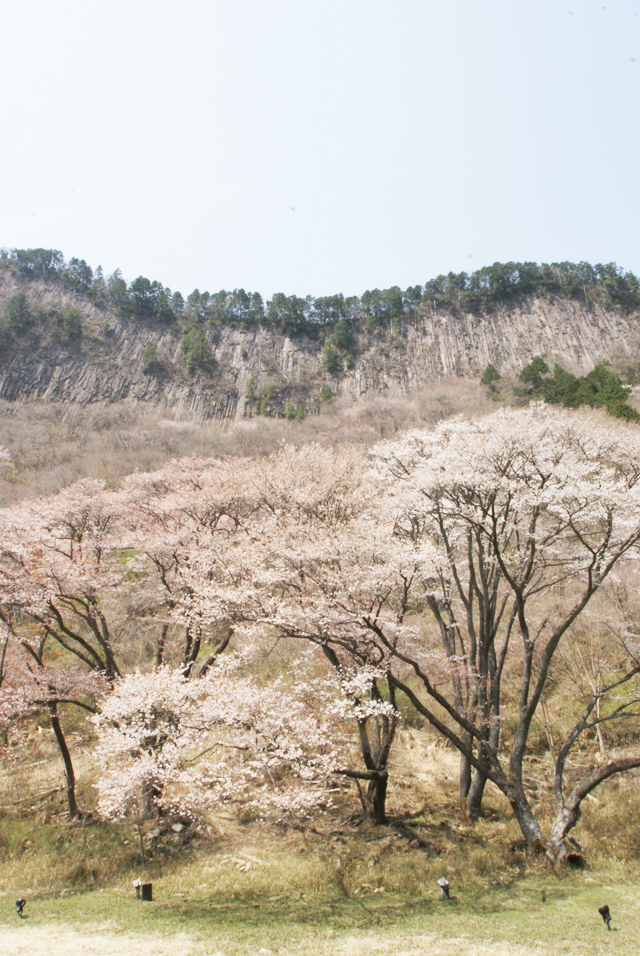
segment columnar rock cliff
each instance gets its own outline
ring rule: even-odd
[[[133,322],[46,282],[24,285],[6,276],[0,289],[0,305],[23,289],[34,308],[59,309],[71,304],[80,311],[83,333],[72,341],[60,342],[38,327],[4,346],[0,359],[0,398],[12,402],[43,401],[86,404],[100,402],[152,403],[205,418],[240,418],[256,405],[250,398],[266,388],[310,412],[318,406],[322,389],[329,387],[333,394],[353,399],[402,395],[442,378],[479,376],[490,361],[505,374],[515,374],[535,355],[558,361],[572,371],[584,373],[606,358],[633,363],[640,344],[640,317],[583,305],[572,299],[530,299],[513,308],[497,307],[486,315],[448,314],[421,306],[420,320],[385,338],[358,333],[357,346],[339,374],[330,375],[323,364],[321,343],[302,337],[289,338],[263,325],[247,331],[237,328],[208,329],[206,335],[216,361],[211,371],[188,373],[177,328],[147,321]],[[155,345],[158,361],[151,370],[144,356]]]

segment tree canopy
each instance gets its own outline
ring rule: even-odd
[[[108,306],[131,321],[151,321],[178,326],[186,338],[206,327],[232,326],[248,329],[260,325],[276,328],[289,337],[304,335],[312,339],[329,340],[339,359],[348,360],[355,348],[355,331],[383,337],[401,334],[404,327],[434,312],[473,313],[488,312],[500,305],[516,305],[535,295],[546,299],[567,298],[578,300],[588,309],[596,305],[630,314],[640,308],[640,282],[636,276],[613,263],[592,265],[588,263],[496,263],[471,273],[449,273],[403,290],[398,285],[385,290],[366,290],[360,297],[338,294],[318,297],[289,295],[278,291],[265,303],[260,294],[239,289],[212,293],[195,290],[185,298],[157,281],[141,276],[127,283],[118,269],[105,279],[100,266],[95,271],[82,259],[73,258],[67,263],[59,250],[36,249],[0,249],[0,268],[8,269],[25,282],[42,281],[57,283],[79,295],[87,296],[97,304]]]

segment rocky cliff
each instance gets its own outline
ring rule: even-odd
[[[290,338],[264,325],[248,330],[233,327],[207,328],[205,333],[216,363],[208,370],[189,373],[176,327],[150,321],[132,321],[47,281],[23,283],[7,274],[0,278],[0,306],[22,291],[40,317],[71,306],[80,313],[82,330],[75,338],[62,341],[49,333],[44,319],[37,320],[27,335],[5,338],[0,360],[0,399],[22,403],[37,400],[64,403],[149,403],[202,418],[233,419],[261,409],[268,414],[281,414],[285,404],[310,412],[318,408],[322,391],[347,398],[399,397],[442,378],[479,376],[490,361],[504,374],[515,374],[535,355],[558,361],[569,370],[584,373],[604,359],[634,364],[640,344],[640,317],[568,299],[531,298],[513,307],[496,307],[488,314],[450,314],[422,303],[417,320],[386,336],[357,332],[355,347],[339,372],[330,375],[323,360],[321,341],[298,336]]]

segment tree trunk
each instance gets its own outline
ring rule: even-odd
[[[471,785],[467,796],[466,807],[468,816],[472,820],[477,820],[480,818],[482,809],[482,801],[487,781],[486,775],[480,771],[476,769],[474,773]]]
[[[388,777],[385,773],[374,779],[370,780],[360,787],[360,792],[365,818],[378,825],[384,825],[386,822],[386,798],[388,782]]]
[[[542,849],[542,832],[540,826],[533,813],[524,794],[521,790],[513,792],[513,789],[508,798],[528,848],[538,851]]]
[[[142,788],[142,819],[146,820],[156,817],[162,816],[162,812],[159,803],[162,796],[162,791],[154,781],[144,781]]]
[[[601,700],[598,696],[596,703],[596,715],[598,722],[596,725],[596,733],[600,751],[600,755],[603,760],[606,760],[607,754],[603,731],[601,720]]]
[[[488,778],[486,774],[481,769],[476,768],[473,776],[473,780],[467,798],[467,812],[471,820],[476,820],[480,818],[482,810],[482,802]],[[500,736],[500,729],[498,720],[494,720],[494,724],[490,730],[488,743],[495,753],[498,748]],[[487,745],[480,743],[478,747],[478,758],[482,765],[489,771],[491,765]]]
[[[487,781],[487,776],[480,769],[475,768],[471,785],[467,798],[467,812],[471,820],[476,820],[480,818],[482,809],[482,801]],[[489,770],[490,766],[488,754],[486,746],[481,742],[478,747],[478,760]]]
[[[472,778],[470,761],[466,755],[461,753],[460,756],[460,770],[459,779],[460,801],[461,808],[463,811],[466,807],[467,798],[471,787]]]
[[[70,753],[60,723],[56,701],[48,702],[48,707],[51,724],[63,761],[65,770],[66,786],[66,795],[70,819],[76,819],[81,815],[77,805],[75,790],[75,775]]]
[[[557,814],[546,846],[546,857],[552,866],[567,862],[569,854],[579,852],[579,845],[572,839],[568,838],[568,834],[580,818],[581,812],[579,807],[564,806]]]
[[[568,835],[580,818],[582,802],[589,793],[605,780],[614,775],[640,767],[640,757],[621,759],[595,769],[590,775],[577,784],[568,798],[564,797],[562,785],[564,770],[564,759],[569,748],[566,744],[558,760],[556,772],[556,799],[558,810],[546,848],[546,856],[551,864],[566,862],[570,853],[580,854],[579,844]]]

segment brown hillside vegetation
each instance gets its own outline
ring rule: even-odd
[[[301,422],[260,416],[230,422],[195,419],[190,413],[126,403],[80,405],[40,401],[22,403],[0,402],[0,446],[7,450],[6,460],[0,460],[0,502],[5,505],[24,497],[55,492],[80,477],[103,478],[112,483],[134,470],[153,470],[172,458],[207,455],[262,456],[274,452],[282,441],[298,443],[313,441],[329,444],[355,441],[365,446],[409,427],[429,427],[455,414],[480,414],[496,408],[477,380],[455,379],[434,383],[415,394],[396,399],[376,398],[355,403],[347,399],[335,399],[324,406],[321,414],[310,416]]]

